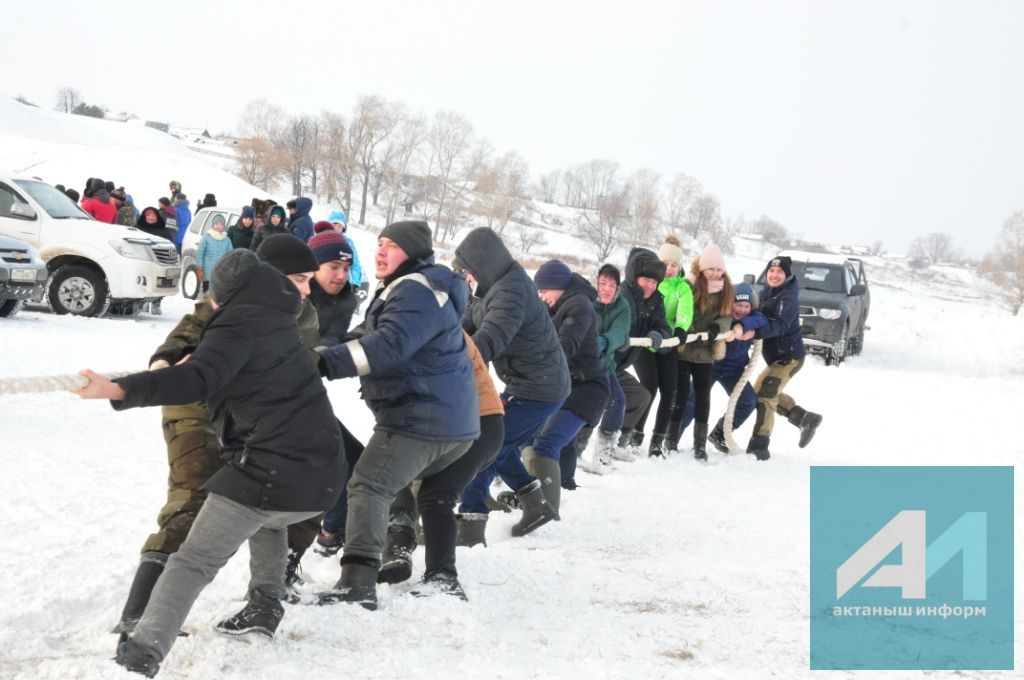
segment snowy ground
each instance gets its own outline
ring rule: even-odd
[[[1013,423],[1024,399],[1022,322],[993,307],[930,298],[927,291],[876,286],[864,356],[832,369],[813,358],[791,387],[799,401],[826,416],[812,447],[799,451],[794,429],[780,423],[769,463],[712,454],[712,465],[699,465],[686,456],[620,465],[615,474],[600,478],[579,474],[582,489],[563,495],[563,521],[516,540],[508,534],[514,517],[494,515],[487,549],[458,550],[460,572],[470,601],[410,597],[407,586],[380,587],[381,609],[373,613],[350,607],[290,607],[275,642],[248,644],[214,634],[213,623],[239,608],[248,573],[245,547],[201,596],[185,626],[191,636],[179,642],[164,663],[162,677],[227,678],[335,677],[396,678],[787,678],[808,676],[808,466],[858,464],[1016,464],[1023,453]],[[70,394],[0,397],[4,442],[0,465],[0,517],[4,518],[0,569],[5,587],[0,615],[0,678],[106,678],[119,676],[111,661],[115,625],[144,538],[152,531],[165,491],[166,464],[157,408],[114,413],[105,402],[82,402]],[[190,304],[179,297],[165,302],[165,316],[134,320],[68,318],[27,311],[0,324],[4,350],[0,377],[143,368],[150,353]],[[336,412],[358,435],[367,436],[373,423],[351,380],[329,384]],[[337,560],[310,555],[303,561],[308,591],[328,587],[338,576]],[[1017,495],[1016,542],[1022,544],[1024,504]],[[1016,626],[1024,630],[1022,594],[1017,588]],[[913,677],[925,674],[873,672],[870,677]],[[965,677],[1012,677],[1014,673],[977,673]],[[814,677],[852,676],[818,671]],[[725,404],[716,392],[715,412]]]

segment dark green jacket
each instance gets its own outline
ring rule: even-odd
[[[611,371],[616,371],[615,351],[628,343],[632,314],[630,303],[621,295],[617,293],[612,302],[606,305],[596,300],[594,304],[598,319],[598,341],[602,351],[602,360],[605,366]]]

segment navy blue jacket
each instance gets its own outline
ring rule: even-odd
[[[596,426],[602,416],[608,401],[609,389],[607,370],[603,362],[598,342],[598,323],[594,303],[598,295],[593,286],[578,274],[574,273],[569,285],[561,297],[551,309],[552,320],[558,334],[559,341],[567,358],[571,381],[571,391],[563,406],[585,420],[589,426]]]
[[[749,350],[752,340],[735,340],[728,343],[725,357],[714,363],[713,375],[733,375],[738,377],[746,368],[749,362]],[[741,324],[745,331],[757,330],[767,325],[768,321],[760,312],[755,310],[739,321],[732,319],[732,325]]]
[[[354,339],[325,350],[321,353],[329,380],[360,375],[362,396],[377,419],[375,430],[402,434],[413,438],[434,441],[471,441],[479,436],[479,403],[473,369],[460,321],[468,302],[468,288],[464,279],[443,266],[435,265],[432,256],[422,261],[407,261],[409,265],[387,285],[378,286],[361,325],[351,331]]]
[[[300,197],[296,199],[296,213],[288,225],[288,230],[295,236],[304,242],[308,242],[313,235],[313,222],[309,215],[312,207],[312,200],[307,197]]]
[[[793,358],[803,357],[805,352],[799,318],[799,283],[792,274],[778,289],[765,286],[761,292],[759,310],[768,320],[768,324],[757,331],[756,337],[764,340],[761,353],[768,364]]]

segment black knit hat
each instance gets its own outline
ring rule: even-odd
[[[777,256],[768,262],[768,268],[777,267],[783,270],[787,278],[792,275],[792,258],[788,256]]]
[[[388,238],[396,243],[406,254],[411,259],[422,259],[434,255],[432,233],[427,223],[423,221],[403,221],[393,223],[385,227],[379,234],[379,238]]]
[[[635,277],[645,277],[650,278],[660,283],[665,278],[666,272],[666,266],[664,262],[652,257],[646,258],[638,258],[635,263]]]
[[[276,234],[265,238],[255,252],[258,257],[285,275],[312,272],[319,268],[319,264],[311,249],[298,238],[290,234]]]
[[[572,273],[568,266],[560,260],[552,259],[542,264],[533,277],[534,283],[538,290],[565,290],[569,285],[572,279]]]
[[[621,283],[621,276],[618,268],[611,264],[604,264],[598,271],[597,276],[599,280],[602,277],[607,277],[613,279],[618,287]]]

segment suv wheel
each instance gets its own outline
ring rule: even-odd
[[[199,295],[201,287],[196,271],[197,269],[194,263],[190,263],[182,272],[181,281],[181,287],[182,295],[188,299],[195,300]]]
[[[825,362],[826,366],[837,366],[845,359],[848,345],[848,326],[844,325],[842,333],[840,337],[825,353]]]
[[[23,304],[21,300],[5,300],[0,302],[0,318],[8,318],[13,316],[21,309]]]
[[[859,356],[863,350],[864,329],[862,326],[857,335],[849,339],[848,343],[847,352],[847,356]]]
[[[49,278],[46,288],[47,292],[46,297],[50,308],[57,314],[70,314],[84,316],[102,316],[107,310],[111,302],[109,291],[106,282],[102,276],[94,270],[80,265],[67,265],[59,268]]]

